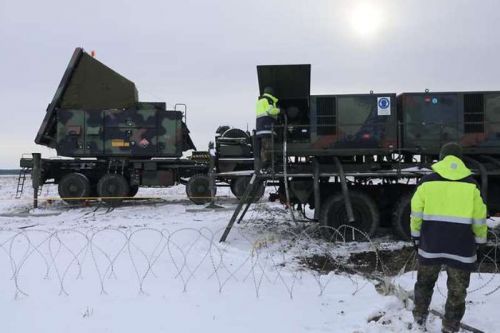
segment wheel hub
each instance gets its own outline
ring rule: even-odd
[[[116,193],[117,189],[117,188],[116,184],[112,183],[108,185],[108,191],[111,193]]]
[[[202,184],[198,184],[198,187],[197,185],[196,189],[198,193],[202,193],[206,191],[206,186],[205,186]]]

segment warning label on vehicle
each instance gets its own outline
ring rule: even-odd
[[[145,147],[149,146],[150,142],[145,138],[143,138],[139,143],[140,146],[144,148],[147,148]]]
[[[112,139],[111,142],[111,146],[114,148],[125,148],[130,146],[129,142],[124,141],[126,140],[120,139]]]
[[[391,98],[389,97],[378,97],[377,100],[377,115],[382,116],[387,116],[391,115]]]

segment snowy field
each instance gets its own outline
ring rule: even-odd
[[[29,179],[23,199],[14,199],[17,178],[3,175],[0,179],[0,311],[2,315],[1,332],[266,332],[418,332],[417,328],[411,328],[412,318],[410,310],[395,296],[384,296],[375,289],[376,282],[358,274],[319,272],[304,264],[303,258],[325,254],[342,256],[372,248],[399,248],[404,244],[389,241],[387,237],[367,243],[333,245],[311,237],[304,231],[305,225],[296,226],[291,223],[289,214],[280,204],[261,201],[250,209],[242,224],[235,226],[226,243],[220,244],[219,239],[236,205],[236,201],[225,188],[219,191],[218,202],[223,209],[209,209],[191,204],[185,196],[183,185],[167,189],[140,189],[138,196],[159,197],[153,200],[135,201],[113,208],[94,203],[85,207],[70,207],[62,202],[41,200],[40,209],[32,210]],[[473,274],[464,322],[486,332],[500,332],[500,276],[493,274]],[[443,272],[432,305],[434,309],[442,311],[446,292],[445,276]],[[393,282],[408,290],[413,288],[416,273],[408,272],[393,278]],[[440,332],[441,324],[437,317],[430,316],[428,332]],[[56,187],[46,185],[41,194],[41,198],[56,197]]]

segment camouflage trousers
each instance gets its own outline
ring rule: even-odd
[[[465,301],[470,279],[470,272],[446,266],[447,278],[447,285],[448,293],[445,308],[445,314],[442,324],[443,328],[453,332],[458,332],[459,328],[460,322],[465,312]],[[441,265],[419,265],[417,275],[417,281],[414,288],[415,302],[415,306],[413,313],[415,318],[425,318],[427,315],[435,284],[441,269]]]

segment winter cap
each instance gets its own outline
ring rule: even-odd
[[[271,87],[268,86],[264,88],[264,93],[267,94],[274,95],[274,89]]]
[[[462,148],[458,143],[454,142],[448,142],[442,146],[440,152],[439,159],[442,160],[447,156],[452,155],[456,157],[461,159],[463,157],[463,153]]]

